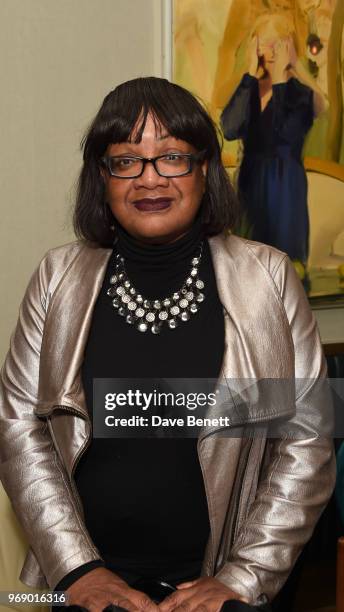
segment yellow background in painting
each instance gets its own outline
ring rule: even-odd
[[[201,98],[217,123],[221,111],[247,68],[246,45],[250,31],[258,15],[269,12],[277,12],[290,19],[293,25],[295,43],[299,57],[304,65],[308,66],[306,42],[309,32],[318,29],[320,35],[325,37],[327,31],[329,35],[326,50],[327,63],[322,72],[330,104],[329,110],[316,120],[306,140],[304,151],[305,155],[344,163],[343,110],[344,84],[344,37],[343,33],[344,19],[344,3],[337,0],[211,0],[174,0],[173,29],[174,46],[173,59],[173,69],[174,81],[186,87]],[[241,161],[237,142],[224,142],[224,154],[231,164]],[[323,90],[323,83],[318,78],[319,85]]]

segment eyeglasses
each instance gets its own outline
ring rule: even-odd
[[[136,178],[140,177],[143,173],[147,163],[152,163],[156,172],[160,176],[169,178],[188,175],[193,171],[194,164],[203,160],[206,150],[194,154],[182,154],[172,153],[159,156],[152,158],[145,158],[137,156],[118,156],[104,157],[100,160],[109,173],[113,177],[127,179]]]

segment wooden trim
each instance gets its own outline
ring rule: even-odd
[[[325,355],[328,356],[344,355],[344,342],[339,342],[341,343],[323,343],[323,347]]]
[[[306,170],[323,174],[330,176],[344,182],[344,165],[331,161],[313,157],[304,157],[304,166]]]
[[[313,157],[304,157],[304,167],[307,172],[314,172],[326,175],[341,181],[344,182],[344,165],[331,161]],[[222,162],[226,168],[232,168],[237,166],[236,159],[235,155],[227,152],[222,152]]]
[[[344,537],[338,538],[337,547],[337,556],[336,579],[336,612],[344,612],[344,587],[343,589],[344,581]]]

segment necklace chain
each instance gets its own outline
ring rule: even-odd
[[[192,316],[198,312],[200,305],[206,297],[202,291],[206,285],[199,277],[199,269],[203,247],[203,241],[201,242],[198,255],[192,258],[189,273],[180,290],[162,299],[148,299],[137,292],[127,275],[125,267],[125,260],[119,253],[115,253],[115,272],[110,279],[110,286],[106,293],[112,298],[113,306],[118,314],[123,317],[128,324],[133,325],[141,332],[149,330],[154,334],[159,334],[163,325],[167,325],[169,329],[175,329],[180,322],[187,322]]]

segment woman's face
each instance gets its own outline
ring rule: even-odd
[[[110,176],[106,169],[101,170],[105,183],[107,201],[114,216],[125,229],[134,237],[144,242],[155,243],[163,243],[173,242],[187,232],[191,226],[199,208],[205,187],[206,162],[201,163],[195,163],[191,174],[174,178],[160,177],[151,163],[146,164],[143,174],[138,178],[123,179]],[[159,134],[156,129],[152,118],[149,113],[140,143],[128,142],[109,145],[105,153],[106,157],[115,156],[130,156],[134,155],[150,158],[170,153],[197,153],[196,149],[187,142],[175,138],[168,134],[166,129],[162,126]],[[135,133],[130,138],[135,141]],[[154,207],[158,202],[160,209]]]
[[[265,63],[271,63],[275,62],[275,45],[281,38],[273,24],[269,22],[258,34],[258,55],[264,57]]]

